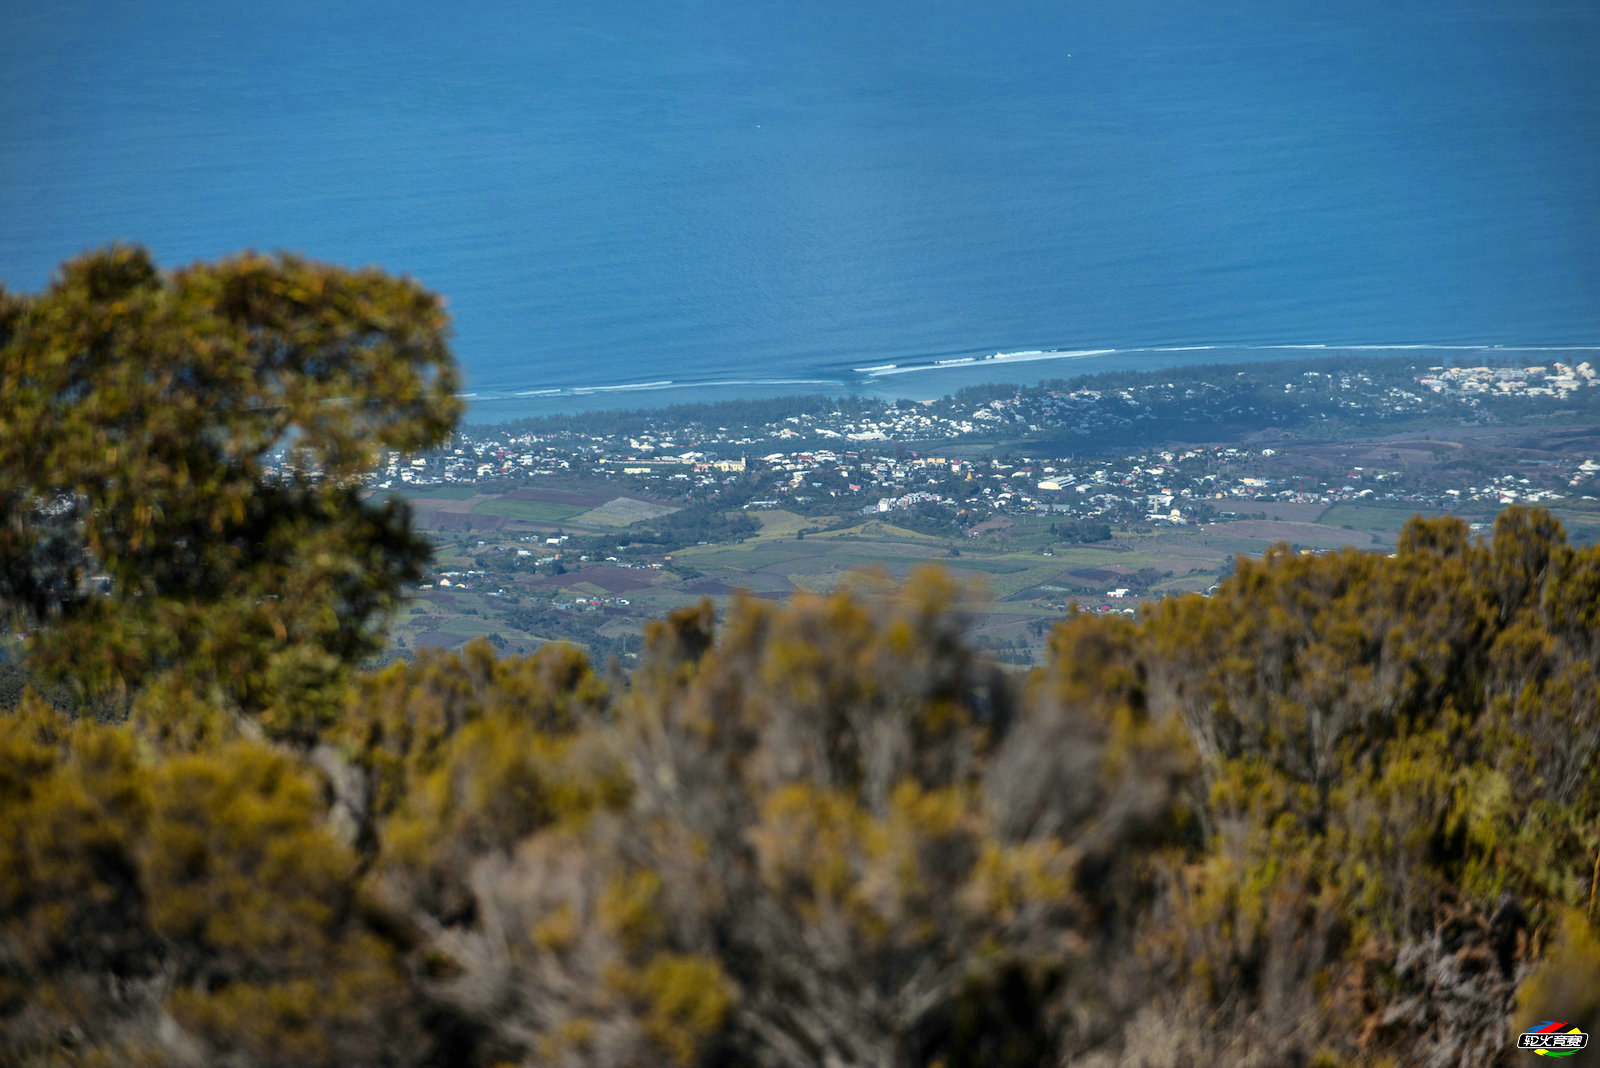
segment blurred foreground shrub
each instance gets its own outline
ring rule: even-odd
[[[1055,629],[1046,665],[1025,677],[1003,672],[972,644],[962,591],[938,571],[778,605],[738,599],[719,623],[709,602],[652,624],[635,674],[603,676],[570,646],[502,660],[483,642],[356,677],[404,583],[427,557],[402,507],[361,501],[353,479],[379,450],[437,443],[457,412],[439,302],[409,282],[254,255],[162,275],[136,250],[115,249],[71,263],[39,298],[0,297],[0,607],[31,633],[27,671],[58,682],[47,702],[9,671],[0,723],[0,1063],[27,1065],[871,1065],[1514,1064],[1517,1031],[1552,1017],[1594,1027],[1600,820],[1600,549],[1572,547],[1548,513],[1508,508],[1486,542],[1452,519],[1412,521],[1393,557],[1354,552],[1245,560],[1213,596],[1167,599],[1133,620],[1072,615]]]

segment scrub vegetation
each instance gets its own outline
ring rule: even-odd
[[[1408,523],[1394,551],[1242,558],[1213,595],[1166,598],[1132,618],[1071,613],[1053,629],[1042,667],[1006,672],[972,641],[966,591],[936,566],[776,602],[736,597],[720,619],[707,601],[648,624],[630,675],[556,642],[527,657],[502,657],[487,640],[362,672],[394,604],[425,558],[400,503],[364,503],[346,490],[376,448],[425,448],[449,433],[453,385],[438,302],[407,281],[254,255],[163,275],[131,249],[69,263],[44,295],[0,298],[0,412],[0,592],[23,659],[0,684],[0,1062],[24,1065],[1191,1065],[1513,1064],[1515,1033],[1544,1019],[1600,1028],[1595,874],[1600,865],[1600,547],[1574,547],[1549,513],[1513,506],[1482,539],[1451,518]],[[296,472],[264,474],[259,459],[286,439],[297,447]]]

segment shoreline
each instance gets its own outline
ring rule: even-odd
[[[502,389],[469,389],[457,395],[468,403],[463,426],[494,426],[526,419],[585,412],[663,409],[679,405],[756,400],[809,395],[865,398],[888,402],[899,400],[931,401],[968,387],[1013,384],[1030,387],[1049,379],[1108,373],[1319,360],[1341,357],[1365,359],[1430,355],[1446,365],[1462,359],[1489,363],[1538,361],[1600,353],[1600,345],[1353,344],[1337,345],[1299,343],[1276,345],[1198,345],[1116,349],[1039,349],[920,358],[915,361],[858,366],[831,376],[760,379],[671,380],[561,387]]]

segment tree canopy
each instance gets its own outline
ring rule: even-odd
[[[1548,1017],[1594,1025],[1600,967],[1592,882],[1600,840],[1596,633],[1600,550],[1573,548],[1545,514],[1512,509],[1485,543],[1454,521],[1414,521],[1395,557],[1353,552],[1244,561],[1214,596],[1163,601],[1136,621],[1078,614],[1056,628],[1047,664],[1021,679],[996,667],[971,643],[957,587],[932,570],[898,588],[738,603],[720,624],[706,604],[655,623],[632,679],[606,678],[569,646],[504,660],[481,640],[459,653],[428,652],[355,680],[309,747],[274,745],[225,728],[206,736],[76,721],[29,693],[0,728],[0,1056],[17,1063],[906,1065],[1515,1063],[1514,1031]],[[147,695],[146,725],[191,720],[207,698],[168,690]]]
[[[0,1060],[13,1065],[430,1066],[876,1066],[1517,1064],[1516,1032],[1545,1019],[1600,1029],[1600,546],[1574,547],[1548,512],[1511,507],[1482,540],[1455,519],[1412,520],[1394,554],[1274,552],[1239,564],[1210,597],[1168,598],[1132,618],[1069,614],[1054,630],[1046,663],[1025,676],[1000,669],[973,640],[963,589],[937,569],[776,604],[741,598],[719,620],[708,601],[651,624],[634,674],[600,670],[569,645],[502,659],[486,641],[360,674],[354,667],[425,552],[399,508],[360,500],[348,480],[379,449],[418,448],[445,433],[456,406],[439,302],[408,282],[253,255],[163,276],[136,250],[116,249],[69,264],[45,295],[5,299],[0,481],[8,510],[0,544],[0,593],[30,632],[27,667],[132,707],[114,723],[0,679]]]
[[[163,273],[140,248],[114,247],[66,263],[43,294],[0,298],[0,503],[0,603],[16,626],[35,631],[35,661],[99,698],[126,704],[141,685],[170,672],[181,672],[192,687],[216,689],[233,706],[260,715],[273,732],[302,734],[328,704],[316,696],[377,645],[377,626],[429,553],[399,506],[361,500],[353,481],[384,450],[418,450],[445,439],[460,410],[442,302],[416,284],[375,270],[349,271],[292,257],[249,254]]]

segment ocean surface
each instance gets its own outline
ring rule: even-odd
[[[148,0],[143,3],[0,3],[0,283],[30,292],[67,256],[114,239],[144,243],[169,266],[253,246],[405,272],[449,297],[475,422],[553,411],[800,392],[931,395],[981,380],[1025,381],[1108,368],[1272,358],[1327,347],[1432,345],[1471,355],[1479,347],[1600,345],[1600,5],[1591,0],[1214,0],[1210,3],[896,0],[718,3],[701,0],[481,3]]]

